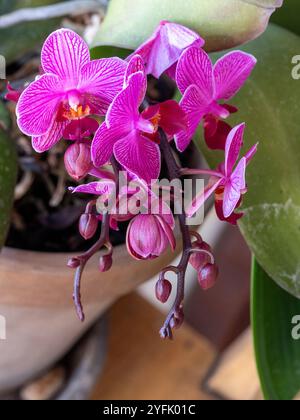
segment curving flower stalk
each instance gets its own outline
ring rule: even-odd
[[[76,257],[69,260],[68,265],[71,268],[76,268],[76,273],[74,279],[74,284],[73,299],[76,309],[77,314],[80,320],[84,321],[85,317],[81,300],[81,280],[83,272],[88,261],[98,252],[105,247],[107,249],[107,253],[103,256],[112,256],[113,249],[109,237],[109,229],[110,217],[108,213],[103,213],[102,226],[101,232],[100,236],[98,240],[89,250],[82,254]]]
[[[181,259],[177,267],[172,266],[167,268],[161,273],[159,282],[163,280],[167,272],[172,271],[177,275],[177,286],[176,297],[172,307],[168,314],[163,326],[160,331],[161,338],[166,338],[173,339],[172,329],[179,327],[183,321],[184,316],[183,311],[183,304],[185,289],[185,278],[187,269],[191,255],[195,252],[199,252],[207,254],[209,251],[193,248],[191,236],[195,234],[190,232],[186,222],[187,217],[183,205],[179,212],[178,216],[182,238],[183,249]],[[159,129],[160,139],[160,148],[169,173],[170,180],[181,178],[181,169],[178,165],[173,155],[172,150],[166,135],[162,129]],[[210,252],[211,263],[214,264],[214,259]]]

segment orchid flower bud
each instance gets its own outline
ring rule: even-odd
[[[82,237],[87,240],[92,238],[95,234],[98,226],[98,219],[96,215],[92,214],[85,213],[80,217],[79,224],[79,231]]]
[[[80,266],[80,262],[78,258],[70,258],[68,261],[67,266],[70,268],[74,269],[79,267]]]
[[[99,260],[99,268],[100,272],[106,272],[110,270],[112,266],[113,262],[111,254],[108,254],[101,256]]]
[[[211,288],[215,285],[219,272],[217,265],[215,264],[208,263],[202,268],[198,271],[198,281],[200,285],[203,290],[207,290]]]
[[[211,259],[208,253],[212,253],[212,250],[209,244],[203,241],[203,242],[199,244],[199,243],[200,242],[196,241],[192,244],[193,249],[198,250],[199,250],[199,251],[193,252],[190,257],[189,262],[193,267],[194,269],[198,271],[202,269],[207,263],[211,262]],[[200,250],[207,251],[207,252],[200,252],[201,251]]]
[[[64,161],[66,169],[69,175],[73,178],[78,181],[84,178],[88,174],[91,169],[92,165],[90,148],[88,144],[76,142],[69,147],[65,152]]]
[[[132,219],[128,227],[127,234],[127,247],[130,254],[135,258],[141,260],[157,258],[166,250],[169,243],[174,251],[176,244],[174,235],[171,228],[162,217],[155,215],[145,215],[141,214]]]
[[[5,95],[5,99],[9,101],[11,101],[17,103],[22,93],[23,89],[15,90],[8,81],[7,83],[7,92]]]
[[[165,303],[166,303],[170,296],[172,289],[172,285],[169,281],[165,279],[162,279],[157,281],[155,289],[156,297],[160,302]]]

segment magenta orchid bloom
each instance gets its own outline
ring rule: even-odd
[[[228,132],[230,128],[218,125],[219,119],[226,119],[232,112],[236,112],[236,108],[231,107],[226,104],[220,104],[220,101],[228,101],[240,90],[252,71],[257,61],[254,56],[240,51],[234,51],[227,54],[217,61],[214,67],[207,53],[202,49],[191,47],[183,53],[178,63],[176,75],[176,81],[179,89],[183,95],[181,102],[181,106],[187,115],[188,130],[184,130],[175,136],[175,141],[179,151],[184,151],[193,137],[200,122],[204,117],[206,134],[210,139],[210,145],[212,145],[214,138],[216,143],[212,148],[217,148],[224,149],[224,141]],[[217,137],[221,134],[221,139]]]
[[[192,45],[201,48],[205,42],[197,33],[179,24],[166,21],[162,21],[152,36],[135,51],[134,55],[138,54],[143,58],[146,68],[146,73],[151,74],[158,79],[164,72],[168,73],[170,77],[175,78],[176,66],[179,58],[184,50]]]
[[[95,166],[100,167],[107,163],[114,155],[118,162],[128,171],[149,183],[159,177],[161,165],[161,159],[157,136],[158,128],[162,127],[168,135],[172,136],[186,127],[185,114],[175,101],[168,101],[158,106],[153,106],[140,113],[139,109],[145,98],[147,86],[147,80],[141,57],[134,55],[129,64],[125,79],[124,89],[117,95],[109,108],[105,122],[101,125],[94,138],[92,145],[92,158]]]
[[[126,243],[128,251],[133,258],[140,260],[153,259],[159,257],[167,248],[170,244],[172,250],[174,251],[176,247],[176,240],[173,231],[175,227],[175,220],[172,212],[169,206],[151,190],[148,187],[143,181],[136,180],[135,183],[141,193],[140,195],[142,203],[145,209],[151,209],[151,214],[140,214],[136,216],[131,220],[127,229]],[[135,188],[133,183],[134,190]]]
[[[172,229],[175,228],[169,225],[163,216],[143,214],[139,214],[133,219],[131,221],[128,227],[126,241],[128,251],[132,257],[139,260],[154,259],[160,256],[167,248],[169,244],[174,252],[176,245],[175,238]]]
[[[222,220],[226,220],[234,224],[240,216],[230,219],[233,215],[234,210],[240,205],[242,196],[247,190],[245,176],[246,168],[249,163],[257,151],[257,144],[253,146],[237,164],[237,162],[243,143],[245,124],[241,124],[232,129],[227,138],[225,148],[225,162],[221,165],[217,171],[203,170],[190,171],[194,173],[211,175],[211,178],[205,191],[194,199],[192,205],[187,212],[187,216],[192,216],[214,192],[217,192],[217,201],[222,203],[222,209],[218,208],[218,212]]]
[[[17,105],[18,124],[21,131],[25,134],[32,137],[33,146],[36,151],[41,152],[48,150],[62,138],[67,127],[75,121],[79,121],[91,115],[104,115],[113,99],[122,87],[126,64],[118,58],[111,58],[91,61],[88,47],[81,37],[72,31],[65,29],[61,29],[51,34],[45,42],[42,51],[41,57],[42,67],[44,74],[36,79],[21,95]],[[71,136],[70,130],[67,130],[67,137]],[[90,128],[94,128],[93,122]]]

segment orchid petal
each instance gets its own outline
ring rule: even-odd
[[[174,217],[172,211],[169,206],[163,199],[159,199],[155,194],[152,194],[151,207],[151,214],[161,216],[168,225],[170,226],[172,230],[175,228],[175,222]]]
[[[125,75],[124,86],[125,88],[128,84],[129,78],[132,74],[139,72],[145,73],[145,67],[144,62],[141,56],[136,54],[132,56],[128,64]]]
[[[85,64],[81,70],[79,85],[81,92],[86,92],[90,95],[94,96],[97,100],[98,106],[100,108],[97,113],[99,115],[104,115],[115,96],[121,91],[123,84],[124,76],[126,69],[126,62],[118,58],[109,58],[105,59],[95,60]]]
[[[160,111],[160,119],[159,124],[162,129],[166,132],[166,134],[173,137],[177,133],[183,130],[187,130],[187,117],[185,112],[177,102],[173,100],[169,100],[160,104],[159,113]]]
[[[100,195],[98,196],[109,194],[115,189],[115,183],[114,181],[104,180],[105,181],[100,181],[92,182],[87,184],[79,185],[78,187],[74,188],[70,188],[70,190],[74,193],[82,193],[96,195]]]
[[[159,146],[142,135],[134,129],[129,135],[116,143],[114,147],[114,153],[116,158],[123,167],[149,183],[153,180],[157,180],[159,176],[161,164]]]
[[[91,175],[99,179],[101,179],[101,178],[115,181],[115,177],[114,173],[108,170],[99,168],[92,167],[89,173],[89,175]]]
[[[144,215],[140,214],[131,221],[127,230],[127,247],[130,254],[137,259],[143,259],[154,258],[160,255],[164,250],[166,246],[166,239],[163,231],[155,216],[149,215]]]
[[[69,122],[57,122],[55,121],[47,133],[41,136],[36,136],[32,138],[32,146],[35,151],[39,153],[45,152],[46,151],[50,149],[63,138],[63,135],[65,131],[69,124]]]
[[[202,49],[195,47],[189,47],[182,55],[177,65],[176,80],[178,87],[183,95],[188,88],[188,87],[193,84],[197,85],[203,97],[208,105],[213,99],[214,88],[213,77],[213,68],[212,63],[207,53]]]
[[[244,157],[246,158],[246,164],[248,165],[256,153],[257,152],[258,144],[257,142],[255,145],[251,147],[249,151],[248,151]]]
[[[227,218],[224,217],[223,208],[223,200],[217,200],[216,198],[215,203],[215,210],[219,220],[224,221],[235,226],[237,225],[238,220],[242,218],[244,215],[244,213],[242,212],[234,212]],[[239,206],[239,202],[236,207],[237,209]]]
[[[196,212],[203,206],[207,199],[211,196],[221,183],[223,180],[223,178],[220,178],[220,179],[211,185],[211,184],[208,185],[203,192],[202,192],[195,197],[189,207],[187,208],[186,213],[187,217],[193,217]]]
[[[136,73],[132,74],[129,78],[127,87],[119,93],[113,101],[107,112],[106,119],[107,126],[113,125],[117,125],[123,130],[131,130],[134,126],[134,122],[138,120],[139,116],[139,108],[145,96],[146,92],[146,79],[145,75],[141,71]]]
[[[197,128],[206,112],[206,105],[203,101],[203,98],[197,86],[191,85],[186,91],[180,103],[181,108],[185,112],[186,116],[186,120],[187,128],[176,134],[174,138],[176,145],[177,149],[181,152],[185,150],[188,146],[197,129]]]
[[[245,177],[246,163],[246,158],[242,158],[236,168],[229,181],[225,184],[224,194],[223,209],[224,217],[227,218],[232,214],[236,207],[240,199],[242,194],[246,187]]]
[[[104,122],[97,131],[93,140],[91,148],[92,160],[95,166],[98,167],[102,166],[109,161],[113,154],[113,148],[116,142],[127,135],[129,131],[122,131],[119,126],[115,126],[108,128],[105,122]]]
[[[29,85],[21,95],[17,105],[16,114],[17,114],[19,129],[25,134],[31,136],[40,136],[47,133],[52,124],[59,106],[59,104],[63,96],[61,85],[57,76],[48,74],[42,76],[38,79]]]
[[[145,62],[147,74],[151,74],[155,77],[158,78],[175,63],[177,62],[182,52],[188,47],[195,44],[200,47],[204,46],[204,41],[193,31],[181,25],[166,21],[162,21],[152,37],[151,37],[135,51],[137,54],[141,55]]]
[[[170,244],[172,250],[173,252],[176,248],[176,241],[172,228],[164,218],[160,216],[156,216],[156,218],[164,232]]]
[[[245,128],[245,123],[242,123],[231,130],[227,138],[225,148],[225,172],[226,176],[230,176],[234,166],[239,156],[243,143],[243,139]]]
[[[225,55],[220,59],[216,63],[213,70],[215,82],[215,100],[229,100],[239,91],[251,73],[256,64],[257,61],[253,55],[238,51],[234,51]]]
[[[208,147],[213,150],[225,150],[225,146],[227,138],[232,128],[230,125],[225,122],[214,117],[214,116],[209,115],[205,116],[204,125],[204,135],[205,141]]]
[[[144,119],[150,120],[157,116],[159,116],[160,110],[160,105],[162,105],[158,103],[153,105],[148,106],[145,110],[143,110],[142,114],[141,114]]]
[[[177,62],[175,63],[165,71],[166,75],[170,76],[168,77],[175,81],[176,79]]]
[[[90,61],[90,55],[88,46],[79,35],[72,31],[67,29],[61,29],[52,33],[45,42],[41,54],[41,59],[43,70],[47,73],[57,74],[65,83],[70,88],[76,88],[78,82],[81,68]]]

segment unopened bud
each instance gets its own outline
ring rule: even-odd
[[[213,287],[215,284],[217,280],[219,272],[217,265],[208,263],[203,268],[199,270],[198,275],[198,281],[200,285],[203,290],[207,290]]]
[[[111,254],[107,254],[100,257],[99,262],[99,270],[102,272],[106,272],[110,270],[112,266],[113,262]]]
[[[83,238],[87,240],[92,238],[95,234],[98,226],[98,220],[96,216],[97,215],[84,213],[80,218],[79,225],[79,231]]]
[[[198,271],[202,268],[208,263],[212,261],[210,256],[207,252],[211,254],[212,250],[209,244],[203,241],[200,245],[198,241],[196,241],[192,244],[193,248],[194,249],[198,251],[192,252],[192,253],[190,257],[189,262],[193,267],[194,269]],[[200,252],[202,251],[200,250],[206,251],[208,251],[206,252]]]
[[[76,142],[67,149],[65,153],[64,158],[65,167],[69,175],[73,178],[78,181],[84,178],[88,174],[91,169],[92,165],[91,157],[91,153],[89,145],[82,143]]]
[[[80,266],[80,262],[79,259],[75,258],[70,258],[68,261],[67,265],[69,268],[73,268],[74,269],[79,267]]]
[[[168,280],[164,279],[160,280],[157,281],[155,289],[156,297],[160,302],[165,303],[166,303],[170,296],[172,289],[172,285]]]

